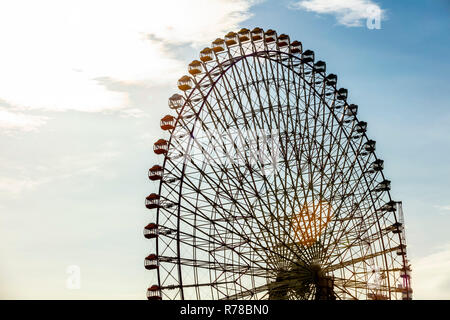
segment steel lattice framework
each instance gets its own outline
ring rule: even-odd
[[[152,241],[153,251],[145,260],[145,267],[152,272],[154,284],[146,291],[149,299],[408,299],[413,295],[410,285],[410,267],[407,259],[401,203],[391,200],[390,181],[384,178],[382,161],[375,156],[375,142],[367,137],[367,123],[357,119],[358,106],[347,103],[347,89],[337,89],[337,75],[326,74],[326,65],[323,61],[314,62],[314,51],[302,49],[302,44],[274,31],[257,28],[231,32],[200,52],[200,61],[195,60],[189,66],[190,76],[183,76],[177,83],[184,95],[176,94],[169,99],[169,105],[177,114],[161,119],[161,128],[171,133],[169,140],[159,139],[154,146],[154,151],[164,157],[162,166],[156,165],[149,170],[149,178],[159,184],[159,192],[146,197],[146,207],[151,209],[152,222],[145,227],[144,236]]]

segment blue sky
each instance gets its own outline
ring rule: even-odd
[[[339,86],[349,89],[349,101],[359,105],[359,117],[369,123],[368,134],[377,141],[377,155],[385,160],[385,174],[392,182],[393,198],[403,201],[407,226],[408,252],[413,264],[413,287],[416,298],[450,298],[450,184],[450,106],[448,97],[450,66],[450,4],[445,0],[425,1],[318,0],[296,1],[215,1],[206,1],[150,3],[144,1],[119,1],[113,6],[108,2],[69,1],[64,6],[55,1],[5,1],[0,4],[0,35],[3,42],[0,63],[0,236],[0,298],[30,298],[143,299],[150,278],[143,266],[143,258],[149,253],[150,245],[142,236],[142,228],[153,219],[143,205],[143,198],[157,188],[146,177],[148,167],[161,161],[151,150],[152,143],[164,135],[159,128],[159,119],[169,112],[166,99],[176,91],[176,81],[186,70],[187,64],[198,57],[198,52],[216,38],[240,27],[274,29],[302,42],[304,47],[315,51],[316,59],[327,61],[327,72],[338,74]],[[364,13],[367,5],[375,5],[382,10],[381,29],[367,29]],[[79,265],[81,270],[81,289],[72,291],[66,288],[68,265]]]

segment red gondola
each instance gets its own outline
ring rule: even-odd
[[[163,173],[163,169],[162,167],[158,165],[155,165],[149,169],[148,175],[149,179],[153,181],[160,180],[161,180]]]
[[[157,194],[153,193],[146,197],[146,199],[145,204],[148,209],[152,209],[159,208],[160,206],[160,196]]]
[[[160,124],[161,129],[166,130],[173,130],[175,127],[175,117],[174,117],[170,115],[166,115],[161,119]]]
[[[230,32],[226,35],[225,36],[225,42],[227,46],[231,46],[237,44],[238,38],[237,39],[237,34],[234,32]]]
[[[264,35],[264,33],[262,29],[257,27],[251,31],[251,35],[252,41],[258,41],[263,39]]]
[[[157,232],[158,228],[158,225],[154,223],[149,223],[144,229],[144,237],[148,239],[152,239],[157,237],[158,236]]]
[[[282,48],[288,46],[290,41],[289,38],[289,36],[285,34],[281,34],[278,38],[278,42],[277,43],[279,48]]]
[[[167,154],[168,150],[168,141],[163,139],[159,139],[158,141],[154,143],[154,147],[153,149],[156,154]]]
[[[193,85],[192,79],[188,76],[186,75],[182,77],[178,80],[178,88],[183,91],[185,91],[191,89]]]
[[[290,48],[292,54],[301,54],[302,52],[302,43],[296,40],[292,42]]]
[[[216,40],[212,42],[212,50],[217,53],[217,52],[224,51],[225,41],[223,39],[219,38],[216,39]]]
[[[212,49],[207,47],[208,48],[204,48],[201,52],[200,50],[200,60],[203,62],[205,62],[213,60],[213,53]]]
[[[147,299],[150,300],[162,300],[162,298],[160,292],[160,287],[156,285],[152,285],[147,291]]]
[[[275,31],[270,29],[265,32],[265,41],[266,43],[270,43],[276,41],[277,35]]]
[[[183,107],[182,106],[184,102],[183,96],[179,94],[173,94],[169,99],[168,104],[171,109],[175,109],[175,110],[181,107]]]
[[[156,254],[150,254],[150,255],[146,257],[144,261],[144,265],[147,270],[153,270],[158,268],[158,260]]]
[[[197,60],[193,60],[188,66],[188,72],[191,74],[195,76],[196,75],[202,73],[202,69],[201,62]]]
[[[242,28],[238,33],[239,41],[242,43],[250,40],[250,30],[245,28]]]

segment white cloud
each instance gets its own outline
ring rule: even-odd
[[[20,112],[13,112],[5,108],[0,107],[0,128],[2,128],[4,132],[9,133],[19,131],[23,131],[27,132],[35,130],[46,123],[49,118],[48,117],[32,115]]]
[[[128,109],[123,110],[120,112],[120,116],[126,118],[141,118],[148,117],[148,115],[146,115],[144,111],[138,108],[130,108]]]
[[[289,5],[293,9],[300,9],[315,12],[321,14],[331,14],[336,16],[338,23],[349,27],[362,26],[364,21],[371,16],[372,10],[376,10],[381,13],[383,12],[377,4],[370,0],[302,0]]]
[[[440,210],[446,211],[450,211],[450,205],[435,205],[434,207]]]
[[[104,170],[105,165],[117,158],[120,153],[113,151],[105,150],[94,153],[75,155],[67,155],[59,157],[55,159],[44,159],[50,161],[52,165],[44,164],[39,164],[38,159],[31,165],[19,165],[4,158],[0,159],[2,164],[0,176],[0,191],[6,193],[13,195],[17,195],[45,184],[68,179],[78,176],[85,176],[99,178],[106,180],[111,179],[115,177],[115,172]]]
[[[25,190],[31,189],[41,184],[41,181],[37,181],[29,178],[28,177],[24,177],[20,179],[16,178],[4,177],[0,177],[0,191],[9,193],[14,194],[18,194]]]
[[[94,112],[125,108],[128,103],[126,92],[110,91],[97,79],[106,77],[129,83],[144,82],[148,85],[174,83],[187,67],[171,50],[171,45],[204,45],[227,32],[234,29],[249,16],[248,12],[254,0],[203,0],[180,1],[173,0],[157,1],[139,0],[101,1],[13,0],[0,2],[0,37],[2,44],[0,67],[0,98],[9,104],[25,108],[57,111],[72,110]]]
[[[447,244],[438,251],[425,257],[414,259],[412,261],[412,287],[414,291],[413,296],[414,299],[450,299],[450,244]]]
[[[444,215],[450,214],[450,205],[434,205],[433,207],[438,210],[438,213],[442,216],[446,216]]]

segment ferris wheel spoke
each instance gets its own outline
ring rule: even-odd
[[[287,190],[287,179],[288,175],[285,170],[285,181],[281,180],[281,176],[279,180],[281,185],[283,186],[283,190]],[[288,154],[286,151],[286,149],[282,148],[282,152],[284,161],[286,164],[285,168],[289,166],[287,166],[288,160]],[[280,79],[279,75],[277,77],[273,79],[277,79],[275,83],[277,85],[277,89],[281,87],[279,83]],[[280,101],[279,95],[277,95],[278,105],[282,106],[284,101]],[[287,234],[288,235],[292,234],[290,233],[291,223],[289,223],[288,226],[289,230]],[[280,119],[280,113],[277,114],[279,115],[274,115],[274,118]],[[272,63],[269,64],[273,73],[274,73]],[[286,128],[289,126],[285,123],[284,126]],[[294,207],[291,202],[291,208],[293,209]],[[286,147],[287,149],[288,145],[286,142]],[[287,108],[287,109],[289,113],[289,108]],[[298,178],[296,183],[297,184],[298,182]],[[276,182],[278,180],[275,180],[275,184]],[[283,206],[286,207],[286,204]],[[280,131],[282,131],[281,129],[280,127]],[[291,178],[292,180],[292,176],[291,174]],[[269,76],[266,77],[269,78]],[[278,92],[278,90],[275,91]]]
[[[369,261],[374,258],[378,256],[387,254],[387,253],[395,251],[400,249],[401,246],[395,246],[387,249],[382,248],[381,247],[382,251],[373,253],[369,253],[362,255],[358,258],[353,259],[348,262],[343,262],[336,264],[336,266],[343,264],[343,266],[348,266],[350,262],[354,262],[353,265],[358,262],[363,261]],[[340,260],[342,261],[342,258],[346,256],[346,252],[353,248],[355,248],[356,244],[360,241],[359,237],[355,237],[355,239],[352,243],[347,246],[342,250],[340,250],[336,253],[334,258],[332,259],[330,264],[334,264],[336,260]],[[386,268],[387,271],[390,268]]]
[[[281,100],[278,89],[274,91],[277,92],[276,101],[276,105],[279,105],[280,107],[279,111],[277,115],[273,114],[273,118],[277,119],[278,128],[277,128],[280,132],[284,132],[287,139],[287,131],[288,125],[286,122],[280,123],[284,118],[280,117],[281,106],[286,105],[290,105],[285,101]],[[283,190],[286,190],[288,185],[288,173],[292,179],[291,171],[285,170],[284,175],[285,179],[284,181],[280,179],[280,183],[283,187]],[[285,147],[281,145],[282,152],[284,161],[287,163],[288,161],[288,153],[287,151],[288,145],[286,142]],[[289,224],[283,226],[285,230],[287,226],[288,231],[284,233],[285,235],[284,241],[289,241],[288,238],[291,234],[291,223],[287,223]],[[279,74],[277,74],[277,77],[274,77],[274,83],[279,89],[281,86],[279,81],[284,82],[284,76],[281,80]],[[267,96],[271,98],[271,93],[268,85],[266,85]],[[285,194],[283,208],[287,208],[287,198]],[[289,205],[292,211],[294,207],[293,202],[289,200]],[[272,63],[269,63],[272,72],[274,72]],[[261,73],[263,72],[260,62],[259,64]],[[269,76],[266,77],[262,76],[265,79],[269,78]],[[285,166],[285,169],[289,168],[289,166]],[[288,113],[290,108],[287,108]],[[307,253],[304,249],[303,252]],[[270,105],[274,105],[271,102]],[[278,227],[281,225],[278,223]],[[310,260],[310,257],[306,258]],[[278,231],[280,234],[280,229]],[[283,127],[280,125],[283,124]],[[261,62],[257,60],[255,61]],[[284,220],[288,221],[287,219]]]
[[[186,207],[182,207],[184,208],[182,209],[192,213],[192,215],[200,215],[206,222],[209,221],[212,225],[216,225],[216,223],[210,218],[209,218],[207,214],[201,212],[198,207],[195,212],[194,211]],[[242,232],[241,231],[234,228],[226,229],[228,228],[224,229],[224,232],[228,233],[237,234],[242,234]],[[217,242],[218,246],[223,245],[223,242]],[[202,232],[204,233],[201,228],[196,231]],[[204,234],[209,237],[211,235],[206,233]],[[181,218],[181,219],[186,220],[186,218],[182,217]],[[217,236],[221,234],[216,232]],[[220,228],[223,228],[222,224],[221,226],[220,224]],[[248,240],[246,240],[250,243],[252,242]],[[255,243],[257,244],[255,245],[261,245],[259,244]],[[236,225],[239,226],[239,224]]]
[[[364,281],[354,280],[342,279],[338,278],[334,278],[335,283],[342,288],[354,288],[359,289],[363,292],[370,292],[371,290],[375,290],[387,292],[396,292],[400,290],[397,288],[378,284],[376,288],[371,289],[370,286],[371,284]]]
[[[349,152],[347,150],[349,149],[350,145],[351,144],[347,143],[342,153],[341,151],[340,159],[343,159],[344,163],[343,165],[345,168],[345,164],[348,160],[348,156]],[[353,171],[355,167],[356,163],[357,162],[353,162],[350,166],[350,168],[346,171],[348,172],[348,176],[343,176],[341,179],[342,182],[344,182],[351,178],[349,177],[354,174]],[[343,195],[348,194],[353,194],[355,190],[351,190],[349,193],[346,189],[350,187],[352,185],[349,183],[345,183],[347,184],[343,185],[344,189],[342,192]],[[336,191],[342,184],[340,183],[336,183],[336,181],[332,181],[335,182],[331,185],[336,187]],[[340,212],[342,208],[343,207],[341,206],[345,204],[345,200],[338,209],[338,212]],[[337,231],[337,233],[341,233],[341,232],[346,229],[344,228],[340,230],[342,231]],[[325,192],[330,186],[330,184],[326,187]],[[339,157],[336,161],[336,163],[339,163]],[[334,223],[333,228],[333,232],[336,225]],[[333,136],[335,135],[330,135]],[[333,190],[332,193],[333,195]],[[327,247],[326,245],[325,248]]]
[[[284,181],[280,180],[281,185],[283,186],[284,190],[286,190],[288,185],[288,177],[290,176],[292,180],[292,172],[290,171],[285,171],[284,176],[285,177]],[[287,154],[286,149],[288,146],[286,142],[286,148],[282,148],[283,150],[282,152],[284,159],[285,162],[288,162],[288,152]],[[278,94],[277,99],[277,103],[280,105],[284,105],[285,101],[282,101]],[[284,128],[288,128],[288,124],[284,122]],[[278,83],[280,82],[274,82],[276,83],[278,88],[282,86]],[[275,81],[280,81],[280,77],[279,75],[275,78],[278,79]],[[289,222],[288,227],[290,230],[291,224]],[[280,113],[278,113],[278,118],[280,118]],[[286,234],[289,235],[291,234],[290,231]],[[303,252],[307,252],[307,250],[302,250]],[[293,210],[293,206],[291,203],[291,207]],[[269,65],[272,67],[272,64]],[[293,182],[291,180],[291,185],[292,183]],[[286,204],[283,206],[286,207]],[[280,130],[281,132],[281,128],[280,126]],[[285,166],[285,168],[287,167],[289,166]],[[289,113],[289,108],[288,111]]]
[[[364,178],[364,179],[367,185],[367,181],[364,176],[365,172],[363,172],[360,178]],[[371,193],[370,192],[366,194],[369,196],[372,197]],[[372,201],[373,204],[374,199],[371,199]],[[373,177],[372,182],[374,179]],[[375,210],[375,209],[376,208],[372,209]],[[370,182],[369,185],[371,184]],[[370,208],[369,209],[370,211]]]
[[[399,248],[397,247],[393,247],[395,248],[390,248],[386,250],[370,254],[369,255],[357,258],[347,261],[340,262],[336,264],[328,265],[330,266],[325,267],[325,270],[330,271],[334,271],[338,269],[357,264],[358,263],[364,262],[378,256],[383,255],[389,252],[395,251]]]
[[[177,257],[165,256],[160,256],[159,259],[160,263],[171,264],[176,264],[180,263],[185,266],[188,266],[203,269],[213,269],[218,270],[222,272],[228,272],[236,274],[250,274],[255,275],[263,278],[270,269],[266,268],[258,268],[254,266],[248,264],[244,265],[225,263],[218,261],[214,261],[194,259],[181,258],[179,263]]]
[[[242,84],[242,79],[241,82]],[[270,212],[270,211],[269,210],[269,212]]]
[[[260,239],[260,235],[255,235],[256,237],[256,239]],[[261,246],[261,244],[256,244],[259,246]],[[269,248],[267,251],[271,252],[270,251]],[[242,234],[238,232],[236,232],[239,234]],[[272,252],[275,253],[277,252]],[[219,187],[218,185],[217,187]],[[256,250],[255,252],[257,252]]]
[[[349,296],[354,300],[358,300],[357,295],[355,295],[351,293],[347,290],[348,289],[344,287],[339,284],[336,283],[334,284],[337,290],[336,291],[340,290],[341,292],[342,290],[343,294],[345,294]],[[338,297],[340,296],[339,294]]]
[[[257,191],[256,190],[256,192],[257,192]]]
[[[352,232],[352,229],[347,228],[353,220],[350,216],[349,218],[343,219],[348,222],[347,223],[344,227],[339,229],[339,231],[336,231],[333,227],[332,232],[332,233],[337,235],[333,238],[334,240],[334,247],[331,247],[330,250],[333,251],[337,244],[339,244],[341,238],[346,235],[346,232]],[[362,205],[365,201],[369,201],[374,199],[369,197],[370,194],[366,192],[366,193],[360,195],[360,199],[358,203],[355,204],[359,211],[362,207]],[[372,208],[372,205],[368,206],[370,207],[365,208],[366,212],[370,212],[372,209],[372,212],[376,212],[377,208]],[[359,179],[357,184],[356,184],[352,192],[353,194],[358,187],[359,181]],[[366,219],[366,220],[371,217],[370,213]],[[370,230],[371,225],[365,230]],[[364,221],[360,220],[362,224],[362,222]]]
[[[242,291],[233,295],[228,295],[221,299],[224,300],[234,300],[246,298],[246,297],[255,295],[257,294],[268,290],[268,286],[267,284],[258,287]]]

